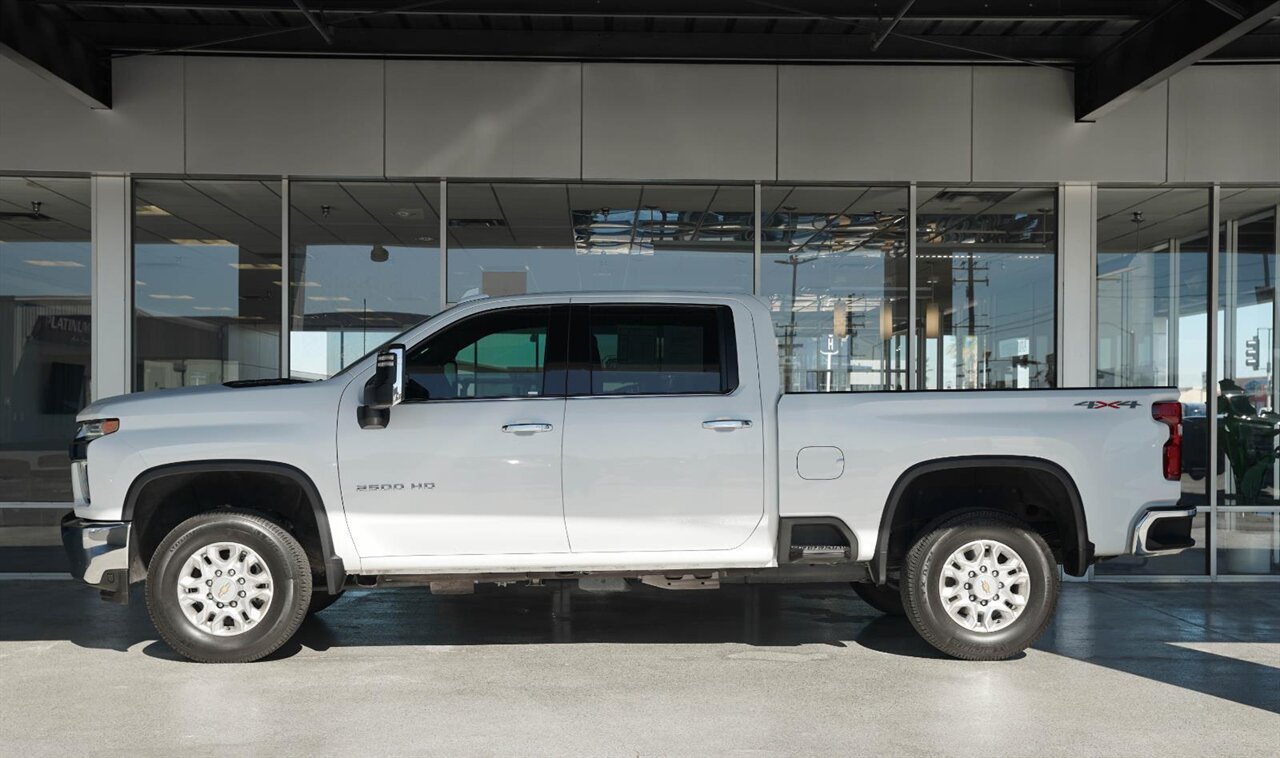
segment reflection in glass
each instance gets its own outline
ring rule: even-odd
[[[228,381],[271,378],[279,376],[279,331],[281,307],[280,200],[278,182],[228,181],[140,180],[134,181],[134,218],[135,390],[216,384]]]
[[[762,188],[762,247],[761,294],[768,298],[773,313],[785,390],[790,392],[841,391],[903,389],[907,388],[908,248],[906,234],[908,198],[907,188],[778,186]]]
[[[934,389],[1042,388],[1056,386],[1055,329],[1057,230],[1055,189],[972,188],[920,188],[917,221],[918,290],[916,303],[923,324],[922,387]]]
[[[751,292],[752,286],[753,188],[744,186],[669,186],[578,184],[449,184],[448,299],[452,302],[477,294],[495,295],[558,291],[677,290]]]
[[[91,274],[89,184],[85,179],[38,179],[0,177],[0,502],[66,502],[72,500],[67,445],[75,431],[74,416],[89,399]],[[6,537],[25,539],[24,532],[4,530]]]
[[[1275,411],[1274,340],[1276,315],[1274,306],[1277,235],[1277,208],[1280,204],[1280,189],[1220,189],[1219,321],[1217,355],[1220,376],[1218,402],[1220,459],[1224,465],[1219,473],[1219,505],[1277,505],[1277,446],[1280,442],[1280,415]]]
[[[294,378],[315,379],[331,376],[389,338],[440,311],[439,182],[293,182],[290,188],[290,373]]]
[[[1206,482],[1210,459],[1205,379],[1207,348],[1208,239],[1210,196],[1206,189],[1171,189],[1103,188],[1098,190],[1096,297],[1097,316],[1096,385],[1102,387],[1177,386],[1183,406],[1183,458],[1182,501],[1189,504],[1207,505]],[[1206,518],[1197,518],[1197,548],[1174,557],[1128,558],[1098,564],[1096,574],[1130,573],[1203,575],[1208,572]]]
[[[1248,574],[1259,575],[1280,573],[1280,514],[1274,511],[1245,512],[1229,511],[1218,513],[1218,531],[1217,538],[1219,574]]]

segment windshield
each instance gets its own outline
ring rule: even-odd
[[[416,329],[431,320],[435,316],[427,316],[420,321],[380,344],[336,373],[331,378],[335,378],[346,374],[366,359],[382,350],[388,346],[397,342],[406,334]]]

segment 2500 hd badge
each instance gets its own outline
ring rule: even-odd
[[[416,482],[408,484],[400,483],[368,484],[361,484],[356,486],[356,492],[392,491],[409,489],[412,490],[431,490],[435,488],[435,482]]]

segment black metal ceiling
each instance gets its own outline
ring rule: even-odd
[[[302,0],[18,0],[41,8],[71,32],[113,57],[170,52],[514,59],[908,62],[1015,61],[1068,65],[1095,57],[1126,34],[1166,10],[1173,0],[670,0]],[[1280,20],[1274,19],[1212,54],[1220,60],[1280,59]],[[1210,5],[1231,8],[1233,0],[1195,0]]]

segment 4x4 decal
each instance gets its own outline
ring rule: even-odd
[[[1132,408],[1139,408],[1140,402],[1131,400],[1127,401],[1102,401],[1091,400],[1075,403],[1075,406],[1084,407],[1091,409],[1100,409],[1107,408],[1118,409],[1123,407]]]

